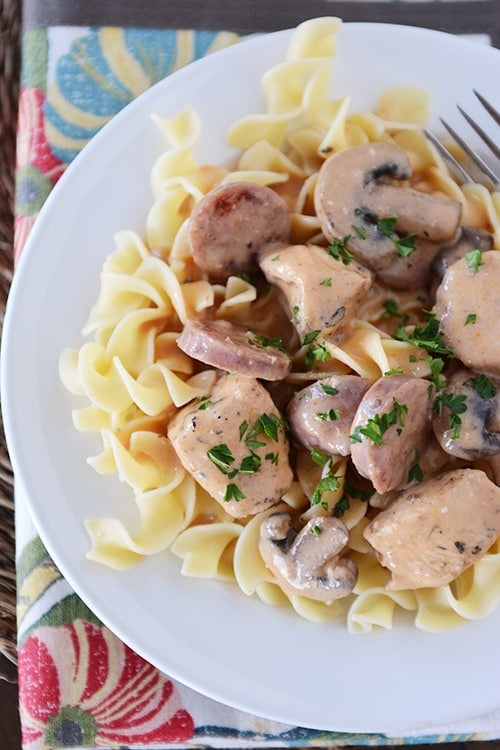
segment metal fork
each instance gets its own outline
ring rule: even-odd
[[[500,191],[500,170],[496,170],[481,157],[458,132],[440,117],[441,123],[447,131],[478,168],[487,181],[487,187]],[[465,168],[430,130],[426,129],[424,131],[427,137],[434,145],[455,173],[462,184],[482,181]],[[495,140],[476,122],[472,116],[458,104],[457,109],[494,156],[500,161],[500,149]],[[497,125],[500,125],[500,114],[491,103],[486,100],[484,96],[474,89],[473,92],[481,104]]]

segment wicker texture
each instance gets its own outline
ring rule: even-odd
[[[12,275],[13,239],[13,217],[15,190],[14,178],[17,108],[20,62],[20,0],[0,0],[0,207],[0,289],[1,301],[0,324],[3,328],[5,306]],[[2,425],[0,422],[0,652],[12,661],[16,661],[16,601],[13,476]]]

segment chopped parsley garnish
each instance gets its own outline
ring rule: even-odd
[[[311,499],[311,505],[317,505],[321,503],[322,507],[326,509],[328,507],[327,503],[322,503],[322,497],[325,492],[330,491],[334,491],[338,489],[340,485],[339,479],[332,473],[330,468],[329,473],[319,481],[314,490]]]
[[[329,456],[318,448],[313,446],[310,451],[310,455],[313,462],[322,467],[330,460]]]
[[[265,459],[270,462],[274,465],[278,465],[279,459],[279,454],[276,452],[270,452],[265,455]]]
[[[295,305],[292,310],[293,316],[295,322],[296,324],[299,320],[300,309],[298,305]]]
[[[397,329],[393,336],[397,340],[408,343],[419,348],[425,349],[426,351],[452,357],[453,353],[452,349],[441,342],[441,333],[439,321],[433,313],[429,313],[425,326],[415,326],[410,332],[403,326]]]
[[[483,264],[483,260],[482,253],[479,249],[474,249],[465,253],[464,257],[466,261],[468,268],[477,273],[479,266]]]
[[[321,342],[313,345],[309,347],[305,355],[305,362],[308,367],[312,367],[316,362],[320,361],[324,361],[328,360],[331,356],[326,347],[325,343]]]
[[[303,345],[307,345],[313,342],[317,337],[321,331],[319,329],[308,332],[303,339]]]
[[[413,463],[410,468],[408,474],[407,480],[409,483],[413,481],[421,482],[424,478],[424,473],[419,463],[420,456],[418,450],[415,450],[414,459]]]
[[[465,385],[469,385],[474,388],[474,389],[483,400],[491,399],[497,395],[497,388],[489,379],[486,375],[482,374],[477,377],[465,381]]]
[[[353,230],[354,230],[360,239],[366,239],[367,235],[367,232],[366,227],[361,226],[357,225],[352,225]]]
[[[432,381],[438,389],[443,389],[446,385],[446,381],[442,378],[440,376],[445,363],[443,359],[438,357],[433,357],[429,356],[428,361],[431,372],[430,376]]]
[[[475,324],[477,319],[477,315],[474,313],[469,313],[466,318],[464,325],[466,326],[468,325]]]
[[[397,367],[392,369],[391,369],[384,372],[384,376],[390,376],[398,374],[403,374],[403,370],[402,367]]]
[[[377,413],[374,417],[369,419],[365,426],[358,425],[354,431],[350,436],[351,441],[356,442],[362,442],[363,436],[367,437],[374,444],[379,446],[384,445],[383,436],[391,426],[399,424],[398,431],[399,435],[404,427],[406,414],[408,410],[407,406],[394,400],[394,405],[391,411],[383,413]]]
[[[316,536],[318,536],[321,534],[321,530],[320,526],[316,525],[315,525],[311,527],[311,533]]]
[[[226,475],[231,475],[233,476],[238,472],[232,468],[232,464],[234,463],[235,459],[230,449],[226,443],[221,443],[214,446],[207,451],[207,456],[222,473]]]
[[[331,287],[332,285],[332,279],[331,277],[327,277],[321,281],[320,284],[322,286],[327,287]]]
[[[207,397],[208,398],[203,398],[199,403],[197,410],[205,410],[210,406],[212,405],[212,401]]]
[[[337,517],[343,516],[350,507],[350,499],[358,499],[362,502],[367,502],[375,493],[375,489],[373,488],[362,489],[352,484],[346,480],[344,486],[344,493],[341,498],[336,504],[333,510],[333,515]]]
[[[347,235],[342,240],[335,238],[327,248],[327,252],[336,260],[341,261],[344,265],[348,265],[353,261],[354,257],[350,250],[348,249],[347,244],[351,238],[351,235]]]
[[[432,410],[439,415],[441,415],[443,406],[447,407],[450,413],[448,422],[450,429],[453,429],[451,438],[455,440],[459,438],[462,422],[460,415],[467,411],[466,396],[462,394],[458,395],[454,392],[445,392],[439,393],[434,402]]]
[[[239,434],[240,440],[242,440],[246,431],[247,431],[249,425],[247,421],[245,420],[240,424],[239,429]]]
[[[227,502],[234,500],[235,501],[239,501],[246,498],[246,496],[235,483],[231,483],[227,485],[223,499],[226,503]]]
[[[239,470],[242,473],[255,473],[260,469],[261,465],[261,459],[256,453],[252,453],[242,459]]]
[[[325,394],[328,395],[333,396],[338,395],[339,391],[338,389],[325,383],[320,383],[320,385]]]
[[[269,338],[264,335],[260,334],[252,334],[253,337],[249,336],[248,341],[249,344],[261,348],[265,348],[269,347],[279,349],[280,351],[284,351],[283,340],[279,337],[275,337]]]
[[[314,415],[321,421],[336,421],[341,418],[339,410],[333,408],[325,412],[318,412]]]
[[[415,241],[415,235],[411,234],[406,236],[400,237],[395,233],[394,229],[397,222],[397,217],[388,217],[377,220],[376,225],[379,231],[391,240],[395,246],[396,252],[400,257],[407,258],[416,250]]]

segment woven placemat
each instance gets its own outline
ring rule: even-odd
[[[17,110],[20,64],[20,29],[21,5],[20,0],[0,0],[0,210],[0,332],[3,326],[6,301],[12,277],[13,239],[13,219],[15,188],[14,178]],[[13,476],[0,415],[0,652],[11,661],[16,662],[16,596]]]

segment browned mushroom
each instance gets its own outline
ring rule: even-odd
[[[285,592],[292,596],[300,595],[328,603],[349,595],[353,590],[357,580],[358,573],[356,564],[350,557],[342,554],[349,540],[349,532],[344,523],[338,518],[321,516],[311,519],[298,533],[294,528],[290,514],[283,512],[278,512],[270,515],[262,522],[259,543],[259,550],[267,566],[275,576]]]
[[[500,395],[495,384],[486,376],[462,368],[449,376],[446,387],[439,392],[434,403],[432,425],[435,435],[443,449],[452,456],[473,461],[500,453]]]
[[[482,252],[475,250],[450,266],[437,290],[434,311],[440,322],[444,342],[452,349],[456,357],[470,369],[500,377],[500,349],[498,345],[500,338],[500,298],[498,292],[498,280],[500,276],[500,253],[496,251]]]
[[[395,243],[381,227],[380,220],[394,219],[394,231],[400,234],[412,234],[422,239],[438,242],[452,239],[457,231],[461,213],[461,204],[446,198],[428,194],[398,185],[394,182],[408,180],[411,175],[411,167],[407,154],[395,145],[387,143],[374,143],[343,150],[329,157],[320,169],[315,194],[315,206],[324,234],[329,241],[344,240],[355,257],[367,267],[377,272],[390,266],[396,256]]]

